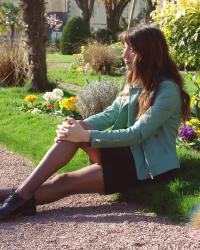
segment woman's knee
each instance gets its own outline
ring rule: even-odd
[[[80,181],[80,178],[70,173],[66,173],[64,174],[60,174],[54,177],[51,181],[51,183],[57,191],[58,192],[62,195],[64,196],[69,195],[75,193],[76,185],[77,187],[77,182]]]
[[[52,184],[55,185],[62,185],[66,183],[64,182],[67,182],[69,178],[69,174],[67,173],[63,174],[59,174],[54,177],[53,178],[51,181]]]

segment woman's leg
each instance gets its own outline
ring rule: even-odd
[[[91,165],[75,171],[64,174],[56,175],[52,180],[47,183],[45,183],[38,188],[34,195],[37,206],[38,205],[49,203],[55,201],[72,194],[89,193],[104,193],[104,183],[102,169],[100,165],[95,163]]]
[[[29,199],[41,185],[43,183],[52,175],[59,169],[68,163],[72,158],[76,152],[79,147],[83,149],[89,156],[92,161],[99,164],[100,158],[99,150],[95,149],[89,148],[86,143],[76,143],[64,141],[60,141],[59,143],[55,143],[50,149],[39,164],[34,170],[28,178],[18,187],[17,191],[20,195],[26,199]],[[85,123],[81,122],[81,125],[85,127],[83,128],[89,129],[93,129],[92,127]]]
[[[57,199],[53,197],[57,197],[61,187],[59,186],[62,181],[60,180],[64,180],[66,181],[65,185],[62,184],[64,190],[61,191],[61,197],[66,187],[66,190],[72,185],[73,185],[74,181],[78,179],[78,177],[82,178],[81,175],[86,175],[86,173],[92,177],[91,182],[94,178],[94,184],[97,184],[97,192],[99,189],[98,178],[101,178],[101,173],[98,172],[99,168],[96,163],[86,168],[79,170],[66,174],[62,175],[58,175],[51,181],[42,185],[36,192],[37,200],[39,200],[38,204],[42,204],[46,202],[42,196],[47,196],[47,202],[50,202]],[[32,195],[34,192],[34,190],[37,190],[36,186],[40,186],[40,182],[46,178],[49,178],[46,176],[50,175],[50,171],[54,172],[56,166],[48,155],[48,152],[47,155],[38,166],[36,171],[33,172],[28,178],[21,186],[21,190],[28,191]],[[89,155],[91,161],[98,163],[100,157],[98,151],[94,149],[88,147],[83,144],[79,146]],[[15,189],[10,188],[5,189],[0,189],[0,203],[4,201]],[[59,148],[53,149],[57,146],[53,146],[50,150],[50,154],[53,154],[56,160],[56,155],[57,151],[62,151],[60,150],[61,144]],[[49,201],[48,195],[49,195],[54,199]],[[92,183],[87,182],[89,186],[93,187]],[[84,178],[83,183],[87,180],[83,177]],[[69,149],[68,151],[68,159],[69,157]],[[28,195],[24,195],[24,197],[28,197]],[[69,191],[66,191],[66,194],[67,195]],[[87,190],[83,191],[84,194]],[[48,160],[50,162],[48,165]],[[55,162],[58,164],[58,161]],[[17,189],[20,190],[20,187]],[[68,148],[70,148],[69,146],[68,144]],[[66,142],[63,143],[66,144]]]
[[[36,167],[28,178],[18,187],[17,192],[21,194],[21,196],[27,199],[29,199],[38,187],[60,168],[62,167],[69,162],[77,150],[77,145],[73,143],[67,142],[58,142],[60,143],[55,143],[49,150],[44,157],[37,167]]]

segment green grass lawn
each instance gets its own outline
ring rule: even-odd
[[[52,63],[50,62],[57,63],[72,63],[74,58],[74,55],[63,55],[59,53],[48,53],[47,56],[47,62]]]
[[[0,145],[12,150],[17,153],[26,157],[32,161],[35,166],[42,158],[45,153],[52,144],[56,135],[55,131],[57,126],[65,119],[61,117],[53,117],[46,114],[33,114],[26,112],[19,111],[18,106],[20,106],[24,98],[28,93],[26,92],[26,88],[0,88],[0,105],[1,109],[0,126]],[[80,150],[75,158],[69,163],[68,169],[70,170],[84,166],[88,163],[88,159],[83,151]]]
[[[89,81],[94,80],[98,80],[99,76],[94,73],[88,73],[85,75],[84,74],[76,71],[72,71],[69,67],[63,67],[60,66],[56,67],[48,67],[48,78],[53,80],[57,80],[58,82],[69,83],[81,86],[85,85],[86,81],[85,77],[86,76]],[[72,63],[74,59],[74,55],[63,55],[59,53],[48,53],[47,56],[47,62],[60,63]],[[185,72],[181,72],[187,83],[186,86],[186,90],[192,95],[195,91],[196,89],[194,85],[188,78],[187,80],[186,74]],[[115,76],[103,75],[101,77],[102,81],[103,79],[108,80],[114,80],[120,83],[123,81],[123,77],[119,76]]]
[[[58,82],[69,83],[76,85],[83,86],[86,84],[86,79],[87,77],[88,81],[94,80],[98,80],[99,78],[99,76],[97,74],[93,73],[87,73],[85,76],[83,73],[75,71],[76,70],[70,70],[70,68],[66,67],[49,67],[48,70],[48,78],[53,80],[57,80]],[[101,80],[114,80],[118,82],[122,81],[122,77],[121,76],[117,76],[101,75]]]
[[[36,165],[41,159],[45,153],[52,144],[54,140],[56,126],[62,122],[64,118],[58,117],[54,117],[44,114],[34,114],[22,112],[18,109],[27,93],[27,87],[22,87],[20,88],[0,88],[0,105],[1,109],[0,116],[0,145],[28,158]],[[200,152],[196,152],[183,148],[179,148],[178,151],[181,161],[182,168],[181,166],[180,176],[174,181],[144,188],[136,188],[130,192],[125,194],[121,194],[117,197],[120,199],[127,199],[130,201],[141,204],[145,209],[166,215],[174,221],[184,221],[187,217],[188,212],[192,205],[200,200]],[[65,167],[60,171],[71,171],[87,165],[89,161],[87,157],[83,151],[79,150],[77,154],[67,167]],[[191,82],[187,81],[186,87],[192,94],[196,88],[193,87]],[[81,82],[79,78],[78,82]]]
[[[138,186],[126,193],[116,194],[116,199],[123,201],[130,201],[140,205],[148,211],[156,212],[158,214],[168,216],[172,221],[177,222],[186,222],[188,218],[188,213],[192,206],[200,201],[200,152],[189,151],[184,148],[178,148],[178,154],[181,161],[181,167],[175,180],[166,181],[161,184],[159,183],[146,186]]]

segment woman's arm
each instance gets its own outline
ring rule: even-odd
[[[85,122],[89,124],[98,130],[104,130],[111,127],[115,122],[118,116],[120,110],[121,102],[121,97],[117,97],[113,103],[102,112],[91,116],[83,120]]]
[[[82,121],[76,121],[75,119],[68,117],[67,120],[60,125],[59,124],[56,131],[57,133],[57,137],[55,138],[55,142],[63,141],[84,142],[89,142],[91,138],[90,137],[90,131],[88,130],[103,130],[109,128],[113,126],[119,114],[121,103],[121,97],[117,97],[111,106],[107,107],[103,112],[93,115],[87,118]]]
[[[156,97],[153,105],[130,127],[126,129],[122,129],[109,131],[90,131],[91,145],[93,147],[110,147],[129,146],[140,143],[146,139],[150,136],[161,126],[175,113],[181,113],[181,102],[180,93],[178,87],[173,82],[167,81],[161,85]]]

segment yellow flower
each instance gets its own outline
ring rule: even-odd
[[[78,67],[77,67],[76,71],[81,73],[84,72],[84,68],[80,66]]]
[[[187,120],[186,125],[191,127],[192,125],[190,121],[188,121]]]
[[[192,118],[189,122],[193,125],[196,126],[200,125],[200,120],[196,118]]]
[[[26,103],[27,102],[31,102],[32,104],[34,102],[39,98],[35,95],[27,95],[25,98]]]
[[[191,120],[186,122],[186,126],[187,125],[191,127],[193,127],[193,129],[199,130],[200,128],[200,120],[196,118],[192,118]]]
[[[61,108],[64,108],[70,111],[77,111],[76,103],[77,101],[77,97],[72,97],[68,98],[63,98],[60,103]]]
[[[196,136],[200,136],[200,129],[196,130],[195,129],[195,133],[198,135]]]
[[[192,107],[192,106],[197,104],[198,103],[197,96],[198,95],[195,95],[191,97],[190,103],[190,107]]]

